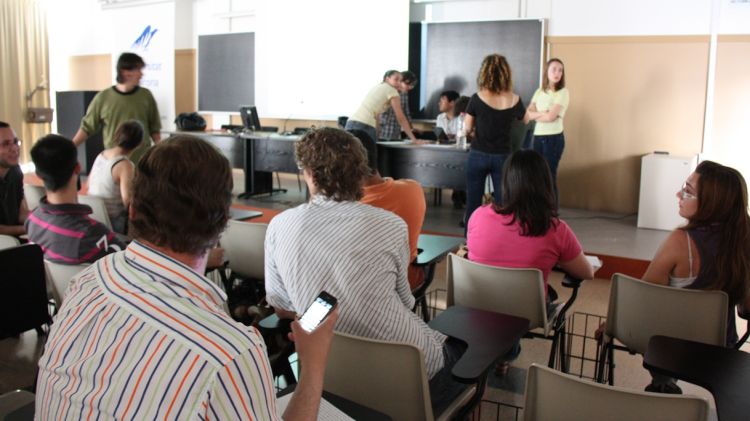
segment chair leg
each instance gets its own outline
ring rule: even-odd
[[[608,382],[610,386],[614,386],[614,370],[615,366],[614,361],[614,348],[613,344],[609,347],[608,352],[608,358],[609,362],[608,367],[609,372],[608,373]]]
[[[605,366],[608,364],[608,357],[607,359],[608,354],[609,342],[603,341],[598,357],[596,365],[597,370],[596,377],[596,381],[599,383],[604,383]]]

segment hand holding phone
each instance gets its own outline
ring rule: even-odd
[[[301,327],[308,332],[312,332],[333,310],[337,303],[337,299],[325,291],[322,291],[319,295],[305,312],[299,320]]]

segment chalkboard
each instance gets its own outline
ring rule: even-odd
[[[231,33],[230,34],[204,35],[198,37],[198,107],[200,111],[211,111],[238,112],[241,105],[254,105],[255,99],[255,33]]]
[[[513,79],[513,90],[520,95],[525,105],[528,104],[534,92],[540,85],[542,66],[544,20],[525,20],[464,22],[421,23],[420,48],[418,52],[413,51],[413,42],[410,57],[419,54],[420,62],[419,109],[417,115],[423,118],[435,118],[438,113],[437,105],[440,93],[446,90],[456,90],[462,95],[470,96],[477,91],[476,80],[483,58],[489,54],[497,53],[505,56],[510,65]]]

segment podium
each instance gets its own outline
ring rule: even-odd
[[[56,91],[57,111],[57,132],[71,140],[80,127],[81,121],[90,103],[99,91]],[[103,144],[103,137],[101,131],[90,135],[86,141],[78,147],[78,160],[81,165],[81,174],[88,174],[98,154],[104,149]]]

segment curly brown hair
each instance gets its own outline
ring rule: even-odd
[[[497,94],[512,91],[512,76],[510,67],[505,57],[498,54],[492,54],[485,57],[483,61],[478,75],[477,82],[479,89],[485,89]]]
[[[299,167],[308,170],[319,193],[336,201],[358,201],[363,195],[362,188],[365,177],[371,173],[367,163],[367,153],[359,140],[348,132],[335,128],[324,127],[308,132],[296,145],[296,157]]]
[[[130,222],[134,237],[177,252],[199,255],[215,245],[228,220],[232,194],[232,176],[229,162],[214,146],[199,138],[189,135],[177,135],[161,142],[148,150],[138,162],[133,181],[133,195],[131,203],[134,214]]]

